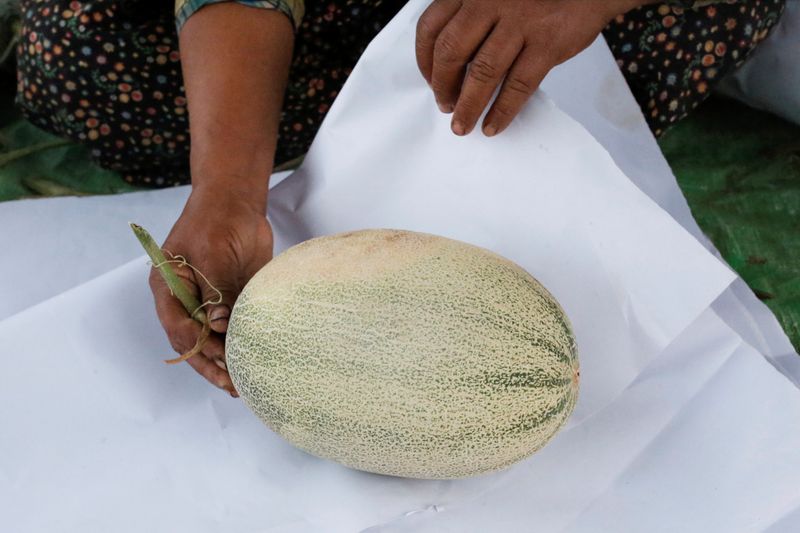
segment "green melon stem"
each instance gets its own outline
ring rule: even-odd
[[[130,223],[131,228],[158,271],[175,297],[177,297],[191,317],[204,324],[209,323],[205,311],[201,308],[202,304],[177,274],[161,249],[146,229],[134,223]]]

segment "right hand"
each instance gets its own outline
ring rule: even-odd
[[[273,238],[271,228],[266,218],[266,199],[248,197],[199,188],[195,188],[162,248],[175,256],[180,255],[207,277],[209,282],[222,293],[221,303],[204,306],[210,322],[211,333],[201,352],[186,360],[197,372],[214,385],[229,392],[234,397],[238,396],[225,366],[224,342],[231,310],[238,295],[254,274],[272,258]],[[192,350],[203,328],[199,322],[191,318],[178,299],[174,297],[158,272],[153,268],[150,277],[150,286],[154,296],[157,314],[174,350],[180,354]],[[175,271],[202,302],[219,300],[218,294],[210,287],[190,268],[174,264]]]

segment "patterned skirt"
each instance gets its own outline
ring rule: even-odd
[[[17,52],[18,78],[17,102],[25,114],[36,126],[87,145],[93,158],[102,166],[118,172],[130,183],[156,187],[189,183],[189,129],[172,4],[161,0],[23,0],[23,33]],[[658,136],[707,97],[717,81],[741,64],[780,18],[785,0],[744,0],[721,2],[695,10],[659,4],[635,10],[614,20],[603,32],[654,133]],[[306,16],[296,35],[295,51],[280,126],[276,165],[305,154],[324,116],[368,43],[403,6],[406,0],[306,0]]]

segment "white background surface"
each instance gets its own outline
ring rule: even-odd
[[[570,304],[586,367],[606,361],[608,368],[590,372],[584,388],[595,386],[597,403],[584,406],[572,425],[539,454],[506,472],[463,482],[428,482],[392,479],[354,472],[296,451],[266,429],[240,404],[202,382],[188,367],[168,368],[160,360],[170,349],[159,328],[146,285],[147,265],[125,223],[135,219],[163,237],[180,210],[186,189],[97,198],[44,200],[0,204],[0,223],[13,230],[0,235],[0,245],[23,250],[16,261],[1,260],[0,352],[9,363],[0,381],[0,498],[5,523],[14,531],[361,531],[468,531],[507,530],[574,531],[793,531],[800,527],[800,453],[800,391],[766,362],[763,353],[792,378],[788,342],[746,290],[726,291],[711,310],[707,306],[730,279],[679,228],[620,175],[586,133],[542,100],[530,106],[519,122],[489,150],[478,136],[463,141],[444,135],[448,119],[438,115],[413,67],[413,49],[389,62],[388,55],[401,54],[421,2],[413,2],[370,49],[328,118],[306,169],[274,190],[272,217],[281,243],[343,225],[389,220],[401,225],[437,224],[454,235],[515,257]],[[600,42],[549,77],[545,90],[601,140],[631,179],[692,231],[697,232],[680,193],[604,45]],[[597,336],[578,296],[591,287],[566,283],[555,274],[568,253],[603,263],[586,265],[603,292],[603,327],[619,327],[621,317],[628,319],[632,340]],[[536,192],[547,169],[563,171],[562,180],[543,184],[554,204],[527,202],[540,208],[560,207],[564,215],[508,209],[507,186],[520,193]],[[354,140],[355,128],[400,110],[396,128],[369,139],[367,158],[354,161],[355,150],[335,150],[338,142],[365,143],[363,129]],[[525,250],[542,237],[553,247],[552,227],[565,232],[576,251],[560,248],[550,255]],[[672,251],[693,266],[682,276],[645,256]],[[459,177],[424,175],[432,165],[455,164],[472,156]],[[567,192],[578,198],[596,175],[607,180],[591,189],[598,196],[567,207]],[[345,219],[318,192],[344,190]],[[416,137],[444,145],[446,156],[413,149]],[[497,173],[483,158],[503,149],[511,160]],[[409,192],[393,183],[396,163],[409,168]],[[396,109],[383,109],[357,93],[391,98]],[[655,251],[636,232],[643,227],[661,237]],[[467,208],[502,220],[457,218]],[[515,227],[531,232],[518,240],[500,232]],[[359,83],[382,86],[384,91],[358,92]],[[360,176],[329,174],[329,169],[356,171]],[[375,207],[354,212],[352,202],[367,206],[372,198]],[[628,274],[628,260],[640,265],[635,277]],[[604,255],[610,245],[624,260]],[[741,339],[745,329],[759,351]],[[637,214],[636,224],[625,218],[628,209]],[[609,348],[622,341],[621,357]],[[697,291],[698,279],[713,285]],[[603,230],[590,231],[586,218]],[[385,181],[395,194],[383,195]],[[459,235],[465,222],[473,232]]]

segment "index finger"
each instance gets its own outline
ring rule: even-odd
[[[189,350],[200,335],[201,325],[191,317],[180,301],[174,296],[164,280],[154,267],[150,273],[149,283],[153,295],[158,318],[169,339],[173,349],[179,352]],[[178,268],[174,270],[189,290],[199,297],[199,290],[194,281],[193,272],[189,269]]]
[[[513,63],[523,46],[522,40],[516,41],[508,37],[511,32],[503,32],[502,28],[496,27],[487,39],[473,60],[469,68],[457,102],[453,116],[453,130],[467,134],[471,132],[509,68]]]
[[[460,0],[435,0],[423,13],[418,21],[416,31],[416,44],[415,48],[418,66],[426,81],[431,85],[435,45],[441,31],[458,11],[461,4]]]
[[[532,94],[536,91],[553,64],[548,58],[533,53],[529,48],[525,48],[515,61],[502,85],[501,91],[486,116],[483,128],[484,134],[491,137],[504,131],[521,110]]]
[[[201,333],[202,328],[201,323],[191,317],[181,302],[172,293],[163,278],[162,278],[155,269],[151,272],[150,285],[154,297],[157,314],[174,350],[179,353],[184,353],[190,350],[195,344]],[[203,347],[202,352],[211,359],[224,361],[224,347],[221,339],[215,336],[209,336]],[[202,293],[194,281],[194,272],[189,269],[178,268],[176,271],[189,291],[199,298]]]
[[[150,282],[155,301],[157,314],[173,349],[178,353],[186,353],[194,346],[202,331],[202,327],[200,323],[192,318],[177,298],[173,296],[169,288],[160,276],[155,272],[151,275]],[[187,360],[190,366],[207,380],[218,387],[235,394],[231,380],[224,366],[224,346],[221,339],[212,333],[207,339],[201,352],[193,356]],[[199,290],[195,284],[184,275],[178,274],[188,282],[186,286],[199,295]]]
[[[222,369],[203,354],[198,354],[187,360],[187,363],[198,373],[215,386],[226,391],[234,397],[238,396],[228,372]]]
[[[431,85],[439,105],[443,112],[452,112],[457,102],[460,94],[467,65],[490,33],[495,23],[495,18],[493,14],[477,16],[469,9],[462,7],[453,17],[439,34],[435,44],[431,80]],[[453,127],[455,133],[462,135],[467,132]]]

